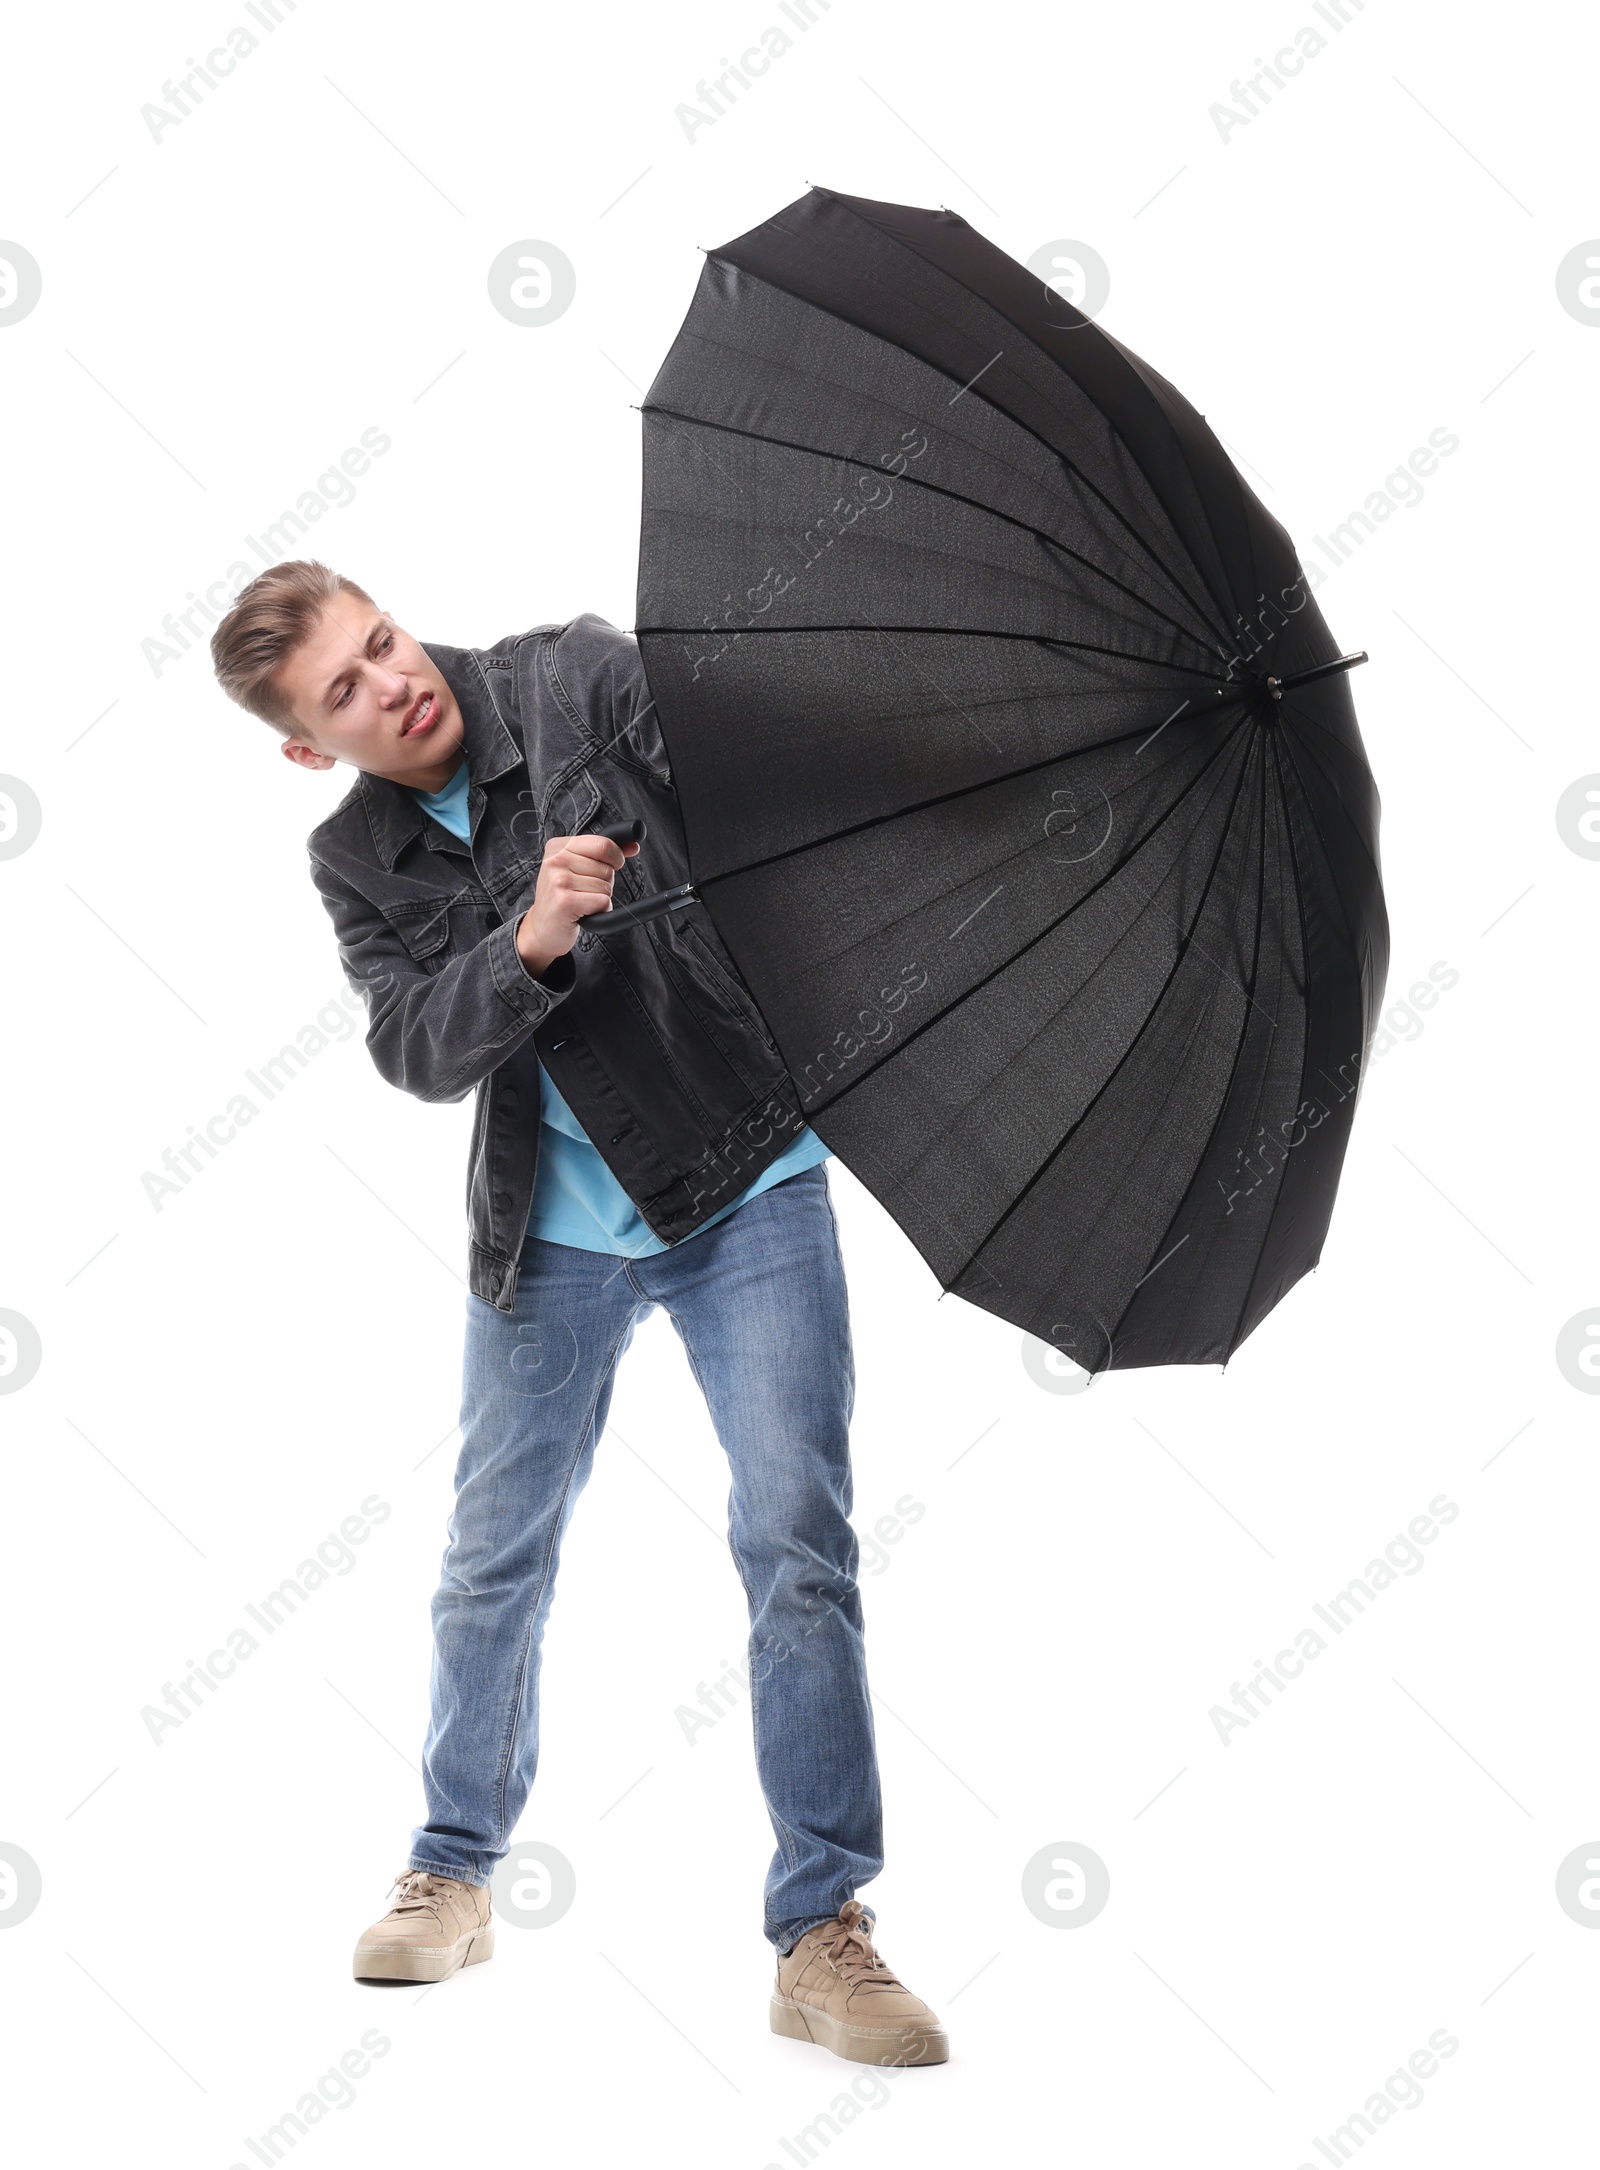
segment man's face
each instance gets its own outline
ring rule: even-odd
[[[292,710],[296,729],[283,745],[284,755],[302,767],[324,771],[339,761],[425,792],[443,789],[459,764],[465,731],[459,707],[445,679],[420,646],[381,610],[342,590],[324,606],[312,634],[277,667],[276,684]]]

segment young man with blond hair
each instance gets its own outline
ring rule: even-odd
[[[416,642],[354,582],[311,560],[270,567],[241,592],[210,644],[218,682],[235,702],[276,729],[284,757],[309,772],[349,764],[355,783],[309,838],[311,872],[368,1015],[367,1047],[385,1080],[430,1102],[477,1098],[468,1174],[469,1284],[456,1500],[433,1615],[432,1709],[423,1758],[426,1807],[387,1913],[358,1940],[353,1969],[361,1979],[436,1981],[492,1955],[491,1884],[536,1774],[540,1649],[562,1537],[604,1431],[616,1367],[638,1321],[659,1304],[682,1339],[730,1466],[729,1539],[748,1598],[756,1762],[778,1846],[766,1880],[764,1931],[778,1953],[771,2028],[862,2063],[935,2063],[948,2056],[940,2022],[874,1952],[872,1914],[854,1894],[882,1868],[880,1790],[863,1644],[847,1438],[855,1387],[846,1291],[820,1139],[804,1124],[783,1058],[701,905],[608,936],[603,916],[617,904],[690,879],[671,771],[635,642],[594,615],[537,627],[477,650]]]

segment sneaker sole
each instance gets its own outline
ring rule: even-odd
[[[874,2065],[900,2066],[940,2064],[949,2060],[948,2039],[942,2028],[872,2029],[853,2025],[828,2013],[775,1995],[770,2002],[770,2026],[775,2034],[820,2046],[847,2060]]]
[[[494,1935],[492,1922],[445,1947],[409,1950],[391,1945],[356,1947],[352,1972],[356,1979],[406,1981],[431,1983],[446,1979],[467,1966],[483,1963],[493,1957]]]

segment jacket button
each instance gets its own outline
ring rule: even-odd
[[[612,1136],[610,1142],[614,1145],[622,1140],[624,1133],[618,1133]]]

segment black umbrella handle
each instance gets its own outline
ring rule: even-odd
[[[585,923],[589,930],[598,933],[622,932],[649,922],[698,901],[698,896],[692,884],[684,884],[675,888],[649,895],[633,903],[614,908],[601,915],[592,915]],[[601,836],[621,847],[631,843],[642,844],[648,832],[644,819],[628,822],[598,825],[586,833]]]

